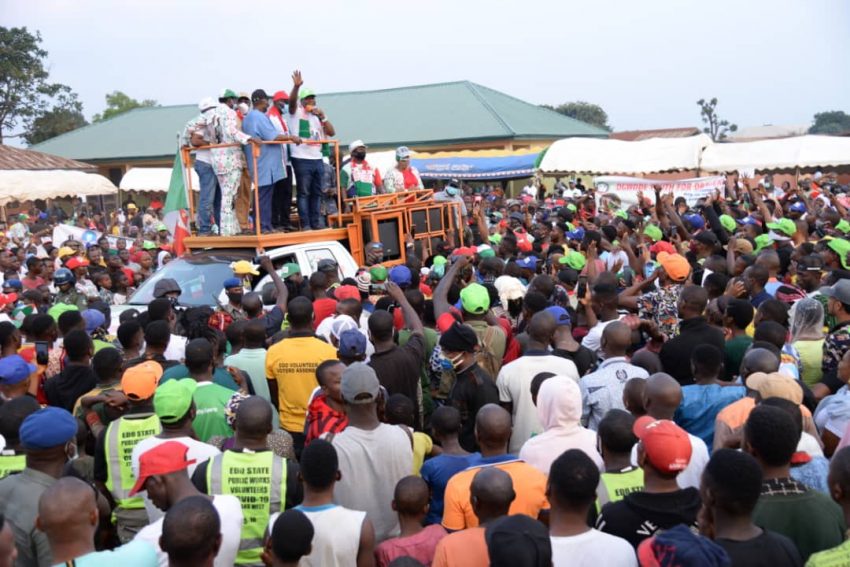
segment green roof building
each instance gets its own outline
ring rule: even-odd
[[[387,149],[406,144],[415,150],[518,149],[567,137],[608,137],[607,131],[469,81],[454,82],[359,92],[317,93],[317,101],[335,127],[344,152],[349,141],[362,138],[372,149]],[[34,150],[94,164],[117,184],[127,168],[137,166],[170,166],[177,148],[177,136],[186,122],[199,113],[196,104],[134,109],[105,121],[80,128],[33,146]],[[267,88],[267,92],[273,93],[278,88]]]

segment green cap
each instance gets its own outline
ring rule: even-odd
[[[587,260],[583,254],[575,250],[571,250],[564,256],[559,259],[559,263],[567,266],[577,271],[581,271],[585,267]]]
[[[491,258],[496,256],[495,251],[491,248],[486,248],[481,250],[480,251],[479,249],[478,254],[480,258]]]
[[[779,231],[790,237],[794,235],[797,229],[794,221],[787,218],[783,218],[771,223],[768,223],[766,225],[769,229]]]
[[[284,279],[297,274],[301,273],[299,264],[295,263],[286,263],[280,268],[279,275]]]
[[[25,213],[20,213],[18,216],[19,220],[27,220],[29,219],[29,215]]]
[[[575,204],[570,203],[566,205],[566,207],[567,209],[572,212],[576,212],[577,210],[577,208]]]
[[[502,235],[497,233],[489,236],[489,241],[491,244],[495,244],[497,245],[501,243],[502,239]]]
[[[566,222],[565,225],[567,228],[569,232],[571,232],[575,231],[575,226],[574,224],[570,222]]]
[[[736,231],[736,223],[733,217],[727,214],[722,214],[719,218],[721,224],[728,232],[733,233]]]
[[[433,265],[444,265],[447,263],[447,259],[443,256],[441,255],[437,255],[433,257],[432,262]]]
[[[74,304],[58,303],[51,307],[48,311],[48,315],[50,315],[54,320],[58,322],[59,317],[64,313],[70,311],[79,311],[78,307]]]
[[[238,95],[233,90],[229,89],[224,89],[218,99],[238,98]]]
[[[827,246],[837,254],[844,269],[849,269],[847,260],[847,256],[850,251],[850,241],[840,238],[833,238],[827,242]]]
[[[159,223],[156,228],[157,231],[166,231],[168,230],[167,226],[163,223]]]
[[[845,234],[847,234],[850,230],[850,222],[844,219],[842,219],[835,225],[835,229]]]
[[[315,95],[314,91],[308,88],[304,88],[299,91],[299,100],[302,100],[306,98],[311,96],[315,97]]]
[[[154,409],[161,422],[167,424],[175,423],[185,416],[191,407],[193,400],[193,394],[197,387],[197,382],[190,378],[168,380],[157,387],[153,396]]]
[[[490,301],[489,292],[482,284],[472,283],[463,289],[460,293],[461,304],[464,311],[472,314],[479,315],[486,313],[490,306]]]
[[[660,228],[656,225],[650,224],[645,227],[643,233],[651,238],[654,242],[658,242],[663,238],[663,234]]]
[[[765,248],[769,247],[773,244],[773,240],[769,234],[761,234],[755,238],[755,245],[756,243],[755,251],[756,253]]]
[[[617,217],[628,220],[628,213],[625,211],[621,210],[614,212],[614,216]]]
[[[156,244],[155,243],[151,241],[145,240],[143,243],[142,248],[145,250],[151,250],[156,248]]]
[[[378,283],[385,282],[388,276],[388,270],[382,265],[377,265],[372,267],[369,271],[372,279],[372,283]]]

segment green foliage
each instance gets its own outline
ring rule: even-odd
[[[33,120],[31,126],[28,131],[22,136],[28,145],[33,145],[88,124],[82,112],[82,105],[79,101],[76,94],[70,91],[69,87],[65,87],[63,91],[56,96],[56,103],[51,109],[44,112]]]
[[[713,141],[720,141],[725,139],[729,132],[734,132],[738,129],[736,124],[730,124],[728,120],[721,120],[717,114],[716,109],[718,101],[716,97],[708,101],[701,99],[696,103],[700,107],[700,111],[702,122],[708,126],[703,129],[703,132],[709,135]]]
[[[563,103],[556,107],[549,105],[541,105],[561,114],[606,130],[610,132],[612,129],[608,123],[608,114],[598,105],[582,101]]]
[[[157,101],[148,99],[139,101],[130,97],[126,94],[120,91],[114,91],[105,96],[107,107],[102,114],[95,114],[93,118],[93,122],[97,123],[111,118],[128,111],[137,108],[158,106]]]
[[[817,134],[838,135],[850,132],[850,115],[842,111],[829,111],[814,114],[814,123],[809,130],[809,134]]]

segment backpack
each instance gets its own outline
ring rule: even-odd
[[[495,381],[503,362],[494,354],[490,346],[494,340],[496,332],[502,332],[500,328],[491,325],[486,328],[483,338],[479,338],[479,350],[476,354],[476,361],[479,366]]]

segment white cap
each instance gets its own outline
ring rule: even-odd
[[[211,97],[205,97],[199,102],[198,107],[199,111],[202,112],[211,108],[215,107],[218,103]]]
[[[400,146],[402,147],[398,147],[395,153],[396,160],[409,159],[411,153],[409,149],[405,146]]]
[[[350,152],[359,147],[366,147],[366,145],[362,140],[358,139],[351,142],[348,147],[349,151]]]

